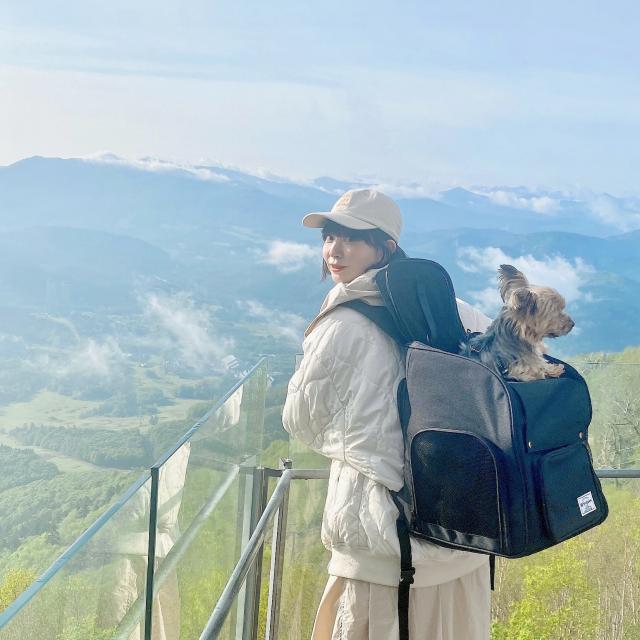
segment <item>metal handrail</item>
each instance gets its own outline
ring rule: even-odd
[[[284,563],[284,554],[289,504],[289,491],[287,490],[284,495],[281,505],[276,514],[273,526],[272,549],[269,576],[265,640],[275,640],[278,635],[282,589],[282,578]],[[281,469],[292,469],[292,461],[288,459],[281,459]]]
[[[285,469],[282,474],[266,507],[255,528],[208,621],[201,635],[199,640],[213,640],[217,638],[220,632],[247,575],[257,557],[260,548],[264,541],[266,530],[282,503],[292,479],[322,479],[328,477],[328,470],[324,469],[316,470],[305,470]]]
[[[596,473],[599,478],[607,479],[614,478],[622,479],[627,478],[640,478],[640,469],[623,469],[605,468],[603,469],[597,469]]]
[[[280,515],[280,510],[286,502],[291,481],[295,479],[329,479],[329,469],[316,469],[312,470],[286,468],[282,472],[272,495],[218,601],[201,635],[199,640],[217,640],[229,613],[246,577],[257,557],[264,540],[267,528],[276,515],[282,520],[284,514]],[[607,479],[640,478],[640,469],[620,469],[604,468],[595,470],[599,478]],[[270,585],[270,594],[267,615],[272,624],[267,624],[267,640],[274,640],[278,635],[271,630],[277,629],[277,621],[273,622],[280,604],[272,601],[271,590],[274,585]],[[284,552],[281,527],[274,527],[274,547],[272,551],[272,567],[276,566]],[[272,581],[281,577],[272,571],[270,577]],[[275,606],[276,611],[271,610]]]

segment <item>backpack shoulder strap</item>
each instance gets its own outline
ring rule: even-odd
[[[413,567],[409,528],[406,517],[404,507],[396,494],[391,491],[391,496],[399,511],[396,525],[400,548],[400,560],[401,566],[400,579],[398,589],[398,604],[399,640],[409,640],[409,605],[410,587],[414,580],[415,568]]]
[[[398,517],[396,521],[396,526],[400,548],[400,560],[401,568],[398,589],[398,606],[399,640],[409,640],[409,606],[410,586],[414,581],[415,568],[413,566],[409,528],[405,513],[404,507],[398,496],[391,492],[392,497],[398,509]],[[375,306],[367,304],[360,300],[353,300],[342,304],[361,313],[366,316],[401,345],[405,344],[404,336],[399,330],[393,317],[385,306]]]
[[[367,317],[371,320],[381,329],[399,343],[404,344],[403,337],[399,330],[393,317],[386,306],[378,306],[370,305],[360,300],[352,300],[346,302],[341,305],[354,309]]]

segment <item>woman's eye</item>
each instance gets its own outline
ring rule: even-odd
[[[337,240],[339,236],[327,235],[324,240],[324,242],[333,242]],[[339,238],[344,242],[352,242],[354,241],[352,237],[346,236],[340,236]]]

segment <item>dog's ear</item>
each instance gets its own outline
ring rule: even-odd
[[[512,265],[502,264],[498,270],[498,278],[500,294],[503,302],[507,302],[507,298],[511,293],[511,292],[519,288],[528,286],[528,281],[524,275]]]
[[[527,287],[521,287],[514,290],[509,301],[510,306],[516,311],[530,314],[534,314],[537,310],[537,294]]]

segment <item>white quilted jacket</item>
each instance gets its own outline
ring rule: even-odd
[[[338,283],[327,295],[319,314],[306,331],[303,346],[304,356],[299,368],[290,381],[283,414],[283,424],[288,432],[311,448],[332,460],[322,528],[322,541],[332,554],[328,570],[330,574],[384,585],[397,586],[400,574],[399,545],[396,530],[397,509],[388,490],[399,490],[403,484],[403,442],[396,400],[397,387],[404,374],[404,362],[400,348],[373,322],[358,312],[339,305],[348,300],[360,299],[372,305],[383,304],[373,278],[378,270],[370,270],[346,285]],[[476,569],[487,560],[486,556],[443,548],[422,540],[412,539],[413,560],[416,571],[414,587],[429,586],[449,581]],[[465,328],[475,331],[485,330],[490,320],[462,301],[458,301],[460,316]]]

